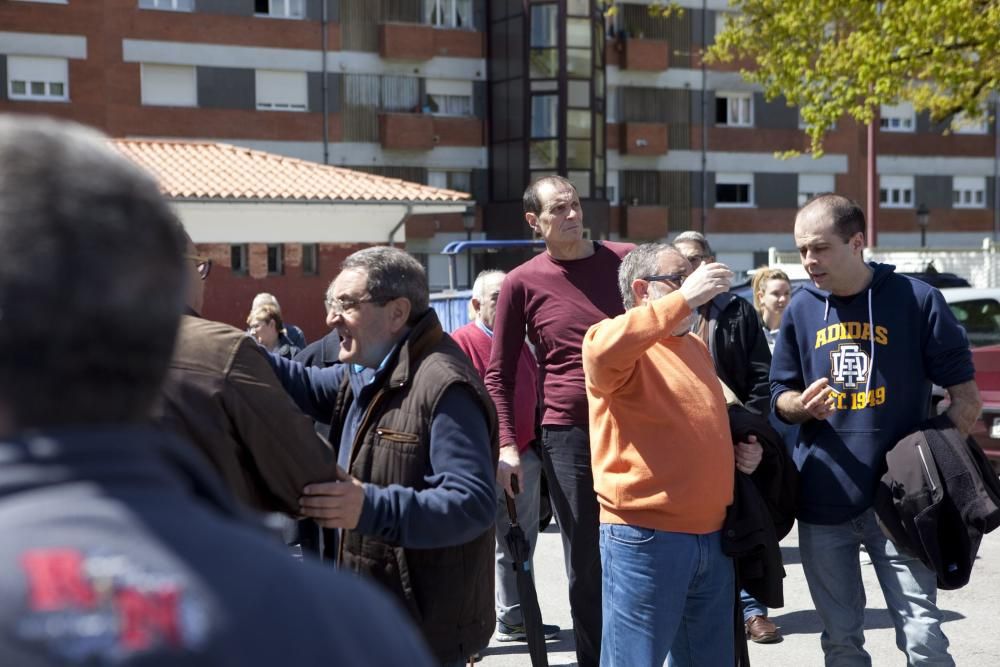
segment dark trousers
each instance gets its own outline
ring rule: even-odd
[[[589,432],[587,426],[565,426],[547,425],[542,427],[542,441],[543,463],[548,481],[549,496],[562,536],[565,563],[569,584],[569,597],[576,644],[577,662],[580,667],[595,667],[599,664],[602,622],[602,581],[599,539],[599,509],[594,488],[589,441]]]

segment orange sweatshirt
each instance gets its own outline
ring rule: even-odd
[[[709,351],[696,335],[671,336],[671,332],[692,313],[681,293],[675,292],[591,326],[583,341],[583,356],[589,411],[592,465],[602,522],[634,525],[664,531],[704,534],[721,529],[727,506],[732,502],[735,464],[725,400]]]

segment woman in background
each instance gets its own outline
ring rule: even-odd
[[[247,319],[250,335],[263,347],[268,351],[289,359],[295,356],[301,349],[290,343],[284,335],[285,331],[279,308],[272,304],[264,304],[252,310]]]
[[[752,281],[753,299],[754,305],[760,316],[763,329],[770,349],[773,354],[776,337],[782,315],[790,300],[791,292],[791,285],[787,274],[779,269],[773,269],[766,267],[760,267],[754,273]]]

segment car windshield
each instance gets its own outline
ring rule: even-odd
[[[961,325],[965,328],[971,347],[977,347],[1000,344],[1000,304],[995,299],[986,298],[967,301],[950,303],[949,306]]]

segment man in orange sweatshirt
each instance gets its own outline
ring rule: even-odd
[[[734,467],[752,473],[761,459],[761,446],[755,442],[732,444],[725,401],[709,352],[701,339],[689,332],[695,309],[728,288],[733,274],[724,264],[705,263],[692,273],[690,263],[670,244],[645,244],[630,252],[622,261],[618,281],[626,313],[591,326],[583,341],[583,360],[588,398],[593,472],[600,509],[600,545],[603,573],[603,635],[601,666],[660,667],[665,659],[672,666],[724,667],[733,665],[734,574],[731,560],[721,552],[720,530],[733,494]]]

